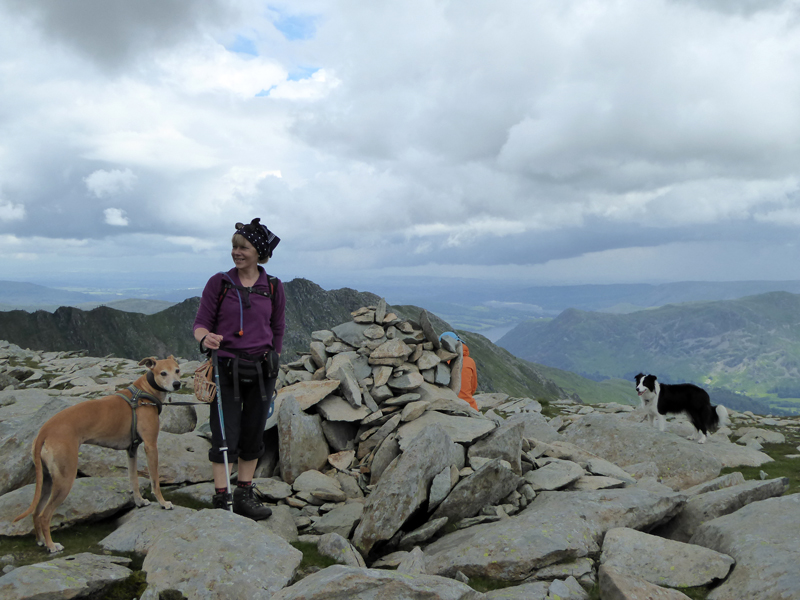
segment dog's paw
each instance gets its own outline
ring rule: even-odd
[[[173,509],[173,505],[172,502],[166,501],[161,505],[163,509],[167,510],[171,510]]]
[[[64,550],[64,546],[59,543],[53,543],[53,547],[48,547],[48,551],[52,554],[54,554],[60,552]]]
[[[150,501],[144,498],[135,498],[134,500],[137,508],[145,507],[150,505]]]

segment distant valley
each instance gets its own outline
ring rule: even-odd
[[[656,373],[663,382],[692,381],[710,388],[714,400],[738,409],[759,412],[799,412],[800,396],[800,296],[780,291],[739,298],[747,290],[777,287],[800,289],[800,282],[681,283],[658,285],[566,286],[517,289],[512,286],[465,280],[447,290],[432,285],[426,297],[424,281],[392,288],[399,299],[416,298],[417,302],[394,303],[394,308],[406,318],[417,319],[421,305],[436,319],[440,330],[456,330],[466,338],[479,362],[481,389],[519,395],[570,394],[591,402],[637,402],[630,378],[640,371]],[[26,306],[26,310],[0,312],[0,337],[26,347],[51,350],[84,349],[95,355],[113,354],[133,358],[167,352],[190,358],[198,354],[189,330],[199,301],[196,296],[180,302],[92,295],[12,282],[0,282],[0,304]],[[348,288],[327,291],[312,282],[298,278],[288,283],[286,358],[307,350],[311,331],[330,327],[349,319],[349,311],[374,302],[381,296]],[[690,299],[722,296],[725,300],[685,302]],[[52,307],[60,298],[77,306]],[[560,306],[570,303],[590,310]],[[628,313],[622,306],[639,309]],[[660,306],[665,301],[682,302]]]
[[[800,295],[783,292],[773,292],[733,300],[679,304],[628,314],[608,314],[570,309],[551,320],[537,320],[520,324],[500,339],[498,344],[526,360],[580,374],[591,379],[620,378],[630,380],[637,372],[654,373],[665,383],[687,381],[719,389],[721,394],[736,392],[759,399],[775,409],[797,412],[800,407]]]

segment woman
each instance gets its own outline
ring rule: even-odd
[[[248,226],[238,222],[233,238],[231,255],[235,266],[229,272],[213,275],[205,286],[193,328],[195,337],[203,350],[218,350],[219,364],[219,382],[229,462],[238,461],[237,485],[232,497],[226,491],[231,472],[225,472],[221,432],[217,405],[212,405],[210,415],[212,446],[209,452],[215,486],[214,507],[227,509],[231,501],[235,513],[257,520],[269,517],[272,511],[255,498],[252,481],[258,461],[265,451],[263,434],[271,406],[276,381],[278,358],[281,351],[285,329],[285,297],[282,283],[276,278],[270,277],[260,265],[268,261],[280,240],[256,218]]]

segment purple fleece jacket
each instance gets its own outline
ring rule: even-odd
[[[222,282],[229,277],[235,285],[241,285],[236,267],[225,273],[218,273],[211,277],[205,286],[193,327],[193,331],[201,327],[224,336],[219,356],[234,356],[224,349],[232,349],[259,356],[271,348],[281,354],[285,327],[285,295],[282,283],[279,279],[274,282],[273,299],[254,293],[249,293],[251,307],[247,309],[243,293],[240,312],[239,294],[235,288],[229,289],[220,303],[219,299],[222,292]],[[253,287],[262,290],[269,289],[269,282],[265,270],[259,265],[259,278]],[[243,322],[241,337],[235,335],[240,329],[240,314]]]

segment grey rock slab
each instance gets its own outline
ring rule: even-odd
[[[589,475],[584,475],[572,483],[568,488],[572,490],[595,490],[617,488],[626,486],[626,482],[612,477]]]
[[[591,474],[601,476],[610,477],[632,484],[636,481],[630,474],[616,465],[610,462],[600,458],[595,458],[587,461],[586,468]]]
[[[151,505],[135,510],[130,511],[118,519],[115,524],[117,528],[114,532],[99,542],[100,546],[109,551],[121,553],[135,553],[144,555],[158,538],[164,533],[170,530],[187,516],[195,512],[191,509],[179,506],[175,506],[172,510],[162,510],[158,504],[152,503]]]
[[[31,455],[31,449],[33,441],[42,425],[55,414],[72,404],[60,398],[52,398],[31,416],[23,421],[15,432],[0,441],[0,460],[4,466],[0,471],[0,495],[20,487],[34,480],[34,467]]]
[[[364,510],[364,505],[360,502],[350,502],[341,505],[328,512],[319,519],[313,526],[316,531],[322,534],[335,533],[345,538],[349,539],[356,525],[361,518]]]
[[[566,429],[563,435],[566,441],[620,466],[646,461],[656,462],[663,483],[677,490],[688,488],[718,476],[722,467],[720,461],[704,448],[710,444],[698,444],[668,433],[664,433],[651,426],[626,420],[612,415],[591,414],[581,418]]]
[[[691,600],[688,596],[677,590],[663,588],[647,581],[635,575],[620,571],[612,567],[601,566],[598,572],[598,576],[601,598],[605,600]]]
[[[522,423],[523,427],[522,437],[548,443],[562,440],[562,436],[558,433],[557,429],[552,426],[545,417],[538,412],[524,412],[526,413],[515,414],[507,418],[505,423],[509,425],[513,424]]]
[[[335,497],[337,498],[329,501],[344,502],[346,497],[338,480],[319,471],[315,470],[309,470],[300,474],[293,482],[292,487],[295,492],[307,492],[322,497],[322,494]]]
[[[700,546],[669,540],[628,528],[615,528],[607,531],[604,540],[600,563],[635,575],[657,585],[675,588],[705,586],[727,577],[735,562],[730,556]]]
[[[102,520],[134,506],[133,498],[128,477],[94,477],[77,479],[65,501],[56,509],[51,522],[51,530],[67,527],[78,523]],[[34,497],[35,485],[30,484],[24,487],[4,495],[0,497],[0,535],[9,536],[27,535],[33,533],[32,517],[27,517],[14,523],[13,518],[25,511],[30,505]],[[146,490],[149,481],[139,478],[140,491]]]
[[[328,421],[359,422],[371,413],[368,407],[363,405],[355,407],[349,402],[340,397],[331,395],[320,402],[317,406],[317,411]]]
[[[571,576],[580,580],[584,580],[593,576],[595,568],[592,560],[588,558],[581,558],[574,561],[555,564],[536,571],[529,578],[529,580],[551,580],[559,578],[566,578]]]
[[[589,600],[589,595],[574,577],[569,577],[564,580],[555,580],[549,585],[547,600]]]
[[[489,591],[484,594],[485,600],[547,600],[547,596],[550,588],[550,582],[537,581],[539,582],[524,583],[520,585]]]
[[[198,483],[210,479],[210,467],[208,459],[209,441],[203,437],[194,433],[177,434],[160,431],[158,438],[159,478],[162,484]],[[78,469],[80,473],[90,476],[122,476],[128,473],[128,458],[125,450],[116,450],[83,443],[79,450],[78,461]],[[150,476],[143,443],[137,450],[137,469],[139,474],[146,477]]]
[[[431,484],[428,503],[429,512],[436,508],[447,496],[452,489],[454,484],[450,466],[444,468],[440,473],[435,476]]]
[[[745,483],[745,479],[741,472],[732,472],[714,479],[683,490],[683,493],[689,497]]]
[[[578,480],[586,474],[583,468],[578,464],[571,461],[559,459],[553,459],[548,463],[540,468],[529,471],[524,475],[524,479],[531,484],[535,491],[548,490],[552,491],[563,488]]]
[[[94,595],[102,595],[105,589],[117,582],[127,578],[133,573],[127,566],[132,560],[124,557],[105,556],[89,553],[82,553],[39,563],[19,567],[0,578],[0,597],[4,600],[66,600]]]
[[[442,427],[432,426],[422,430],[416,438],[409,443],[407,449],[384,471],[379,482],[366,501],[362,518],[357,527],[353,536],[353,544],[366,556],[377,542],[389,539],[397,533],[408,518],[427,500],[430,483],[441,470],[449,466],[452,441]]]
[[[253,521],[224,510],[205,509],[188,516],[166,536],[162,536],[151,546],[142,567],[147,574],[148,587],[141,600],[157,600],[161,592],[174,588],[191,599],[225,599],[248,600],[255,598],[272,597],[292,580],[302,559],[302,554],[279,536],[262,527],[255,526]]]
[[[736,560],[736,566],[728,579],[709,594],[709,600],[739,600],[745,598],[749,600],[800,599],[800,571],[797,567],[800,562],[800,493],[774,498],[752,503],[735,512],[701,524],[689,542],[730,555]]]
[[[774,461],[771,457],[755,448],[747,447],[725,441],[720,442],[710,438],[705,445],[705,451],[718,459],[724,468],[733,468],[749,466],[756,467]]]
[[[424,429],[432,425],[439,425],[455,443],[470,443],[486,435],[496,427],[494,423],[488,420],[466,417],[446,415],[436,411],[428,410],[422,416],[399,427],[398,431],[400,448],[405,450],[408,444]]]
[[[501,459],[495,458],[481,467],[469,477],[462,479],[436,509],[432,515],[432,519],[446,517],[452,522],[462,519],[475,516],[483,507],[495,504],[512,492],[522,483],[523,479],[518,476],[501,464]]]
[[[413,371],[399,376],[390,378],[387,385],[393,390],[397,390],[402,393],[406,393],[419,388],[424,382],[423,376],[419,372]]]
[[[684,542],[688,542],[694,534],[703,523],[725,515],[730,514],[751,503],[782,495],[788,487],[788,478],[778,478],[771,480],[752,480],[735,486],[727,487],[690,497],[683,509],[677,516],[657,530],[657,534],[668,539]]]
[[[420,527],[404,535],[401,539],[398,546],[401,550],[411,548],[429,540],[435,535],[447,524],[448,520],[445,516],[441,518],[430,520]]]
[[[366,564],[363,558],[349,541],[344,537],[336,533],[328,533],[321,536],[317,543],[317,548],[320,554],[327,556],[333,559],[339,564],[354,567],[366,568]]]
[[[403,600],[482,600],[484,596],[463,583],[449,579],[432,575],[415,575],[380,569],[365,569],[338,565],[334,565],[310,575],[291,586],[284,589],[272,596],[272,600],[376,600],[380,599]]]
[[[521,513],[494,523],[481,524],[446,535],[425,548],[428,572],[452,577],[459,570],[469,577],[478,576],[507,581],[521,581],[534,571],[554,563],[581,558],[599,552],[602,538],[607,530],[616,527],[647,529],[673,516],[681,507],[685,497],[674,492],[656,493],[631,487],[622,489],[587,492],[542,492]]]
[[[428,402],[422,401],[415,401],[409,403],[404,406],[401,412],[401,420],[404,422],[412,421],[420,417],[427,409],[429,405]]]
[[[276,506],[270,506],[272,513],[270,517],[264,520],[258,521],[258,524],[264,527],[277,535],[289,543],[297,542],[299,538],[298,529],[291,508],[285,505],[278,505]]]
[[[332,421],[326,419],[322,421],[322,428],[326,439],[332,451],[337,452],[348,450],[354,449],[354,440],[356,436],[358,428],[356,422],[338,421]],[[347,404],[343,399],[342,403]]]
[[[370,467],[370,485],[377,484],[382,474],[392,461],[401,453],[397,435],[393,433],[385,438],[375,450]]]
[[[168,403],[165,403],[161,414],[159,418],[160,427],[161,431],[176,434],[180,434],[192,432],[196,427],[198,419],[197,413],[194,406],[172,406]],[[173,396],[173,401],[182,401],[177,399]]]
[[[332,329],[333,333],[342,341],[351,346],[357,348],[366,343],[369,339],[363,334],[370,326],[365,324],[360,324],[350,321],[338,325]]]
[[[468,459],[473,457],[498,458],[505,460],[511,465],[513,471],[519,475],[522,473],[521,468],[522,444],[524,428],[524,423],[518,422],[504,423],[492,431],[484,438],[479,440],[470,446],[467,455]]]
[[[373,366],[380,366],[378,365],[400,367],[412,353],[412,349],[400,339],[390,339],[382,344],[371,353],[369,357],[369,364]]]
[[[409,574],[414,575],[425,574],[425,568],[424,555],[422,551],[419,547],[414,547],[401,561],[397,567],[396,571],[399,573]]]
[[[336,380],[325,379],[317,381],[303,381],[281,388],[277,393],[274,403],[274,409],[273,414],[267,421],[265,429],[269,429],[277,425],[278,415],[282,404],[285,398],[292,396],[299,405],[301,410],[307,410],[334,392],[339,388],[340,382]]]
[[[288,483],[293,483],[300,474],[309,470],[321,470],[327,463],[327,458],[330,453],[321,423],[321,417],[317,415],[308,415],[304,413],[293,395],[289,395],[284,401],[278,410],[278,429],[280,465],[282,478]]]

